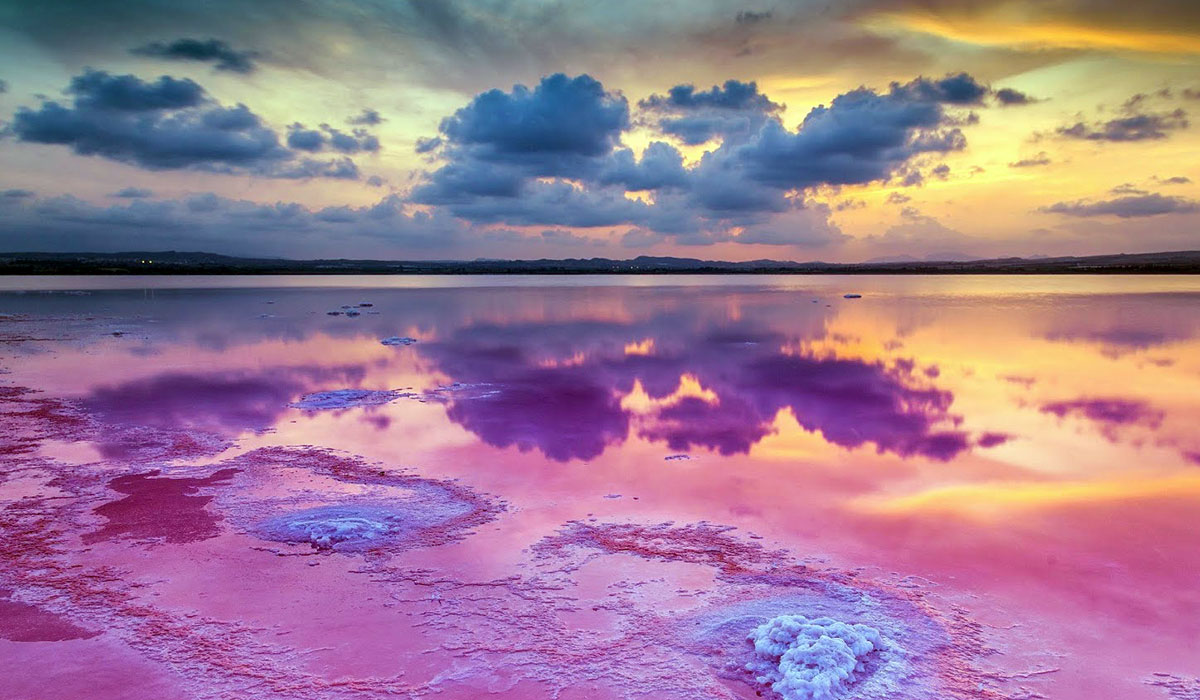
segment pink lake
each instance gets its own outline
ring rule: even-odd
[[[1200,687],[1200,277],[650,277],[7,278],[0,281],[0,693],[3,700],[254,698],[645,698],[1197,700]]]

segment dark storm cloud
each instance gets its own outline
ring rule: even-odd
[[[1065,138],[1096,141],[1123,142],[1154,140],[1168,138],[1169,132],[1186,129],[1189,125],[1186,112],[1182,109],[1176,109],[1168,112],[1133,114],[1097,123],[1088,123],[1081,121],[1069,126],[1059,127],[1055,133]]]
[[[1040,209],[1039,211],[1077,217],[1115,216],[1121,218],[1131,218],[1152,216],[1175,213],[1192,213],[1200,211],[1200,202],[1180,197],[1166,196],[1156,193],[1121,196],[1106,200],[1089,201],[1059,202]]]
[[[153,170],[188,169],[230,173],[251,173],[270,177],[297,178],[315,177],[358,178],[357,166],[345,159],[326,162],[297,158],[294,152],[280,144],[278,135],[244,104],[227,108],[212,100],[196,82],[164,76],[150,83],[131,75],[114,75],[91,68],[73,79],[65,92],[72,97],[69,106],[46,100],[37,111],[23,106],[15,113],[10,128],[19,140],[32,143],[65,145],[80,155],[99,156]],[[346,137],[358,146],[377,141]],[[336,147],[341,152],[356,152]]]
[[[131,53],[136,55],[174,60],[195,61],[213,63],[217,70],[247,74],[253,72],[256,67],[254,60],[260,56],[254,51],[233,49],[228,43],[214,38],[206,39],[181,38],[171,42],[154,42],[132,49]]]

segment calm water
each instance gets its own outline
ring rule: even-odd
[[[1200,686],[1200,277],[598,277],[0,278],[0,598],[0,697],[6,698],[803,698],[1197,698]],[[807,617],[794,646],[838,620],[875,641],[846,658],[810,655],[792,665],[748,638]],[[826,696],[802,683],[771,688],[781,678],[834,678],[845,671]]]

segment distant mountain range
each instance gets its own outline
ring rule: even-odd
[[[1173,273],[1200,274],[1200,251],[1186,251],[1070,257],[1048,257],[935,260],[904,257],[880,259],[859,263],[839,263],[760,260],[737,262],[703,260],[687,258],[641,256],[624,261],[604,258],[570,259],[439,261],[408,261],[353,259],[292,260],[272,258],[241,258],[201,252],[137,251],[117,253],[0,253],[0,274],[465,274],[928,274]]]

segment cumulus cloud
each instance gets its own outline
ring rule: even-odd
[[[606,91],[599,82],[586,75],[573,78],[560,74],[545,77],[534,89],[519,84],[510,92],[494,90],[477,95],[468,105],[440,123],[441,136],[417,142],[419,152],[440,150],[447,163],[426,176],[426,181],[413,190],[412,199],[417,203],[447,206],[457,216],[476,222],[503,222],[522,225],[607,226],[641,219],[647,205],[626,199],[619,188],[584,189],[564,180],[586,180],[590,182],[647,179],[659,185],[671,154],[663,153],[644,168],[625,156],[612,157],[623,131],[630,127],[628,104],[623,96]]]
[[[694,85],[688,84],[674,86],[664,95],[652,95],[638,103],[640,108],[656,116],[655,126],[662,133],[679,138],[686,145],[699,145],[718,137],[727,138],[748,135],[763,124],[769,116],[782,111],[783,107],[773,102],[759,91],[756,83],[727,80],[723,86],[714,86],[706,91],[697,91]]]
[[[956,80],[947,86],[923,78],[904,85],[894,84],[885,94],[862,88],[840,95],[827,106],[821,105],[811,110],[796,131],[789,131],[777,120],[768,121],[754,138],[731,154],[750,179],[776,187],[801,189],[821,185],[853,185],[889,179],[913,158],[924,153],[947,153],[965,148],[966,138],[958,127],[952,127],[942,101],[947,99],[958,105],[974,99],[970,83]]]
[[[545,78],[533,89],[517,85],[511,92],[485,91],[441,124],[439,136],[418,142],[418,150],[441,157],[443,163],[412,191],[412,202],[441,207],[472,222],[562,226],[635,226],[626,241],[658,240],[667,235],[680,244],[727,242],[808,245],[841,241],[842,233],[826,221],[831,209],[808,202],[802,192],[825,186],[864,184],[896,178],[917,185],[925,176],[911,163],[920,156],[961,150],[966,144],[960,125],[970,122],[951,109],[980,104],[990,90],[966,74],[892,84],[885,93],[861,87],[812,110],[797,130],[785,129],[777,114],[781,109],[753,84],[730,80],[704,91],[685,84],[641,101],[638,107],[664,131],[676,130],[686,143],[721,136],[721,144],[687,167],[680,151],[666,142],[653,142],[639,155],[621,145],[621,136],[632,124],[627,100],[586,75],[573,78],[560,74]],[[789,236],[787,227],[770,223],[778,215],[803,224]],[[950,170],[943,163],[929,171],[930,177],[947,178]],[[627,192],[647,192],[650,197],[634,200]]]
[[[1175,213],[1192,213],[1200,210],[1200,202],[1182,197],[1165,196],[1157,193],[1146,193],[1121,196],[1105,200],[1080,200],[1069,202],[1060,202],[1038,209],[1042,212],[1058,214],[1075,217],[1115,216],[1121,218],[1129,218],[1144,217]]]
[[[965,72],[961,72],[940,79],[918,78],[903,85],[894,81],[891,85],[891,93],[908,98],[913,101],[945,103],[963,105],[981,105],[985,97],[990,93],[990,89]]]
[[[214,38],[206,39],[181,38],[171,42],[154,42],[132,49],[131,53],[137,55],[175,60],[213,63],[217,70],[248,74],[256,69],[255,59],[259,57],[258,52],[247,50],[235,50],[228,43]]]
[[[14,115],[10,129],[20,140],[32,143],[66,145],[79,155],[98,156],[154,170],[187,169],[229,173],[247,173],[273,177],[296,178],[313,177],[356,178],[359,174],[351,161],[321,162],[297,158],[297,154],[280,143],[278,134],[242,103],[228,108],[216,102],[194,81],[163,76],[149,83],[131,75],[114,75],[91,68],[73,79],[65,92],[72,98],[68,105],[46,100],[37,111],[23,106]]]
[[[628,101],[618,94],[605,91],[600,82],[586,75],[570,78],[562,73],[544,78],[533,90],[517,84],[511,92],[492,90],[479,95],[468,105],[442,121],[439,129],[452,144],[468,152],[472,157],[491,162],[509,162],[531,167],[532,175],[557,175],[570,172],[577,159],[604,155],[618,143],[621,134],[629,125]]]

